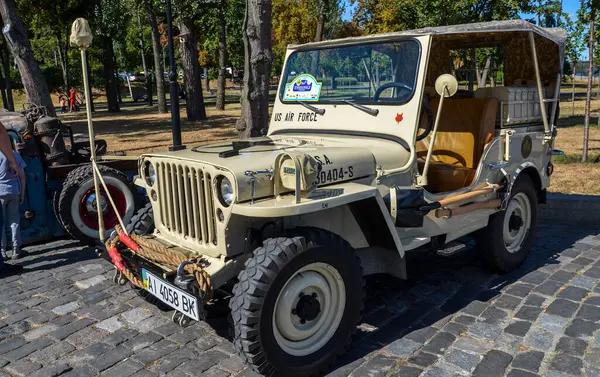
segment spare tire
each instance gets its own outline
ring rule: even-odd
[[[59,220],[64,228],[71,236],[85,244],[92,244],[99,239],[96,195],[94,187],[92,165],[86,165],[73,170],[67,175],[60,193],[57,206]],[[142,205],[142,199],[135,187],[124,173],[109,167],[99,165],[98,167],[109,191],[113,199],[124,224],[128,223]],[[102,193],[101,201],[106,239],[118,223],[118,218],[107,197],[104,193],[104,189],[100,189]]]

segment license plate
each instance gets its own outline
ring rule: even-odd
[[[144,288],[153,295],[166,304],[189,317],[199,322],[198,302],[197,298],[161,279],[149,272],[143,269],[142,274]]]

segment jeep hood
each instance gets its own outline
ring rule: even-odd
[[[295,154],[307,154],[314,158],[322,167],[317,179],[318,186],[323,186],[369,176],[375,173],[375,159],[373,155],[368,149],[356,146],[356,140],[336,140],[332,138],[314,138],[275,136],[272,137],[244,140],[236,140],[203,146],[189,147],[185,150],[179,151],[146,154],[142,157],[176,159],[197,162],[211,165],[229,171],[236,176],[236,197],[238,202],[243,202],[252,199],[251,186],[248,182],[249,177],[244,173],[248,171],[262,171],[274,169],[275,160],[280,153],[289,152]],[[273,181],[265,174],[256,174],[255,199],[273,196]]]

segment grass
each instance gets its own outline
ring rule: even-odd
[[[572,194],[600,195],[600,155],[600,129],[598,125],[598,113],[600,109],[600,100],[596,99],[592,100],[591,105],[592,115],[590,121],[588,150],[589,156],[586,163],[581,163],[583,145],[585,100],[581,99],[574,102],[562,101],[560,111],[560,119],[558,123],[558,135],[555,142],[555,148],[565,151],[565,156],[556,156],[552,159],[555,164],[555,170],[551,180],[550,191]]]
[[[600,110],[600,99],[594,99],[591,104],[592,114],[590,121],[589,152],[590,156],[587,163],[580,162],[582,152],[585,99],[576,99],[573,113],[573,102],[563,101],[560,107],[560,117],[555,148],[564,150],[565,156],[554,156],[555,170],[551,180],[550,191],[572,194],[600,195],[600,129],[597,116]],[[156,107],[139,106],[123,106],[121,113],[114,114],[100,108],[94,114],[94,123],[97,137],[108,141],[109,152],[123,151],[130,155],[137,155],[154,151],[166,150],[171,143],[170,113],[158,115]],[[207,99],[207,110],[208,120],[195,122],[185,121],[185,107],[181,107],[182,131],[183,144],[194,145],[212,143],[218,141],[237,138],[236,121],[240,117],[239,89],[233,88],[227,92],[227,103],[225,111],[214,111],[214,99]],[[75,133],[87,135],[87,121],[84,111],[75,113],[58,115],[64,122],[72,126]],[[19,110],[25,98],[22,94],[15,93],[16,106]],[[101,103],[104,99],[102,93],[96,91],[94,95],[96,103]],[[584,82],[577,81],[575,90],[585,90]],[[571,85],[565,85],[562,89],[569,89]],[[56,104],[59,99],[54,98]]]
[[[107,141],[110,151],[123,151],[130,155],[137,155],[154,151],[166,150],[171,144],[171,113],[157,114],[156,107],[137,106],[139,107],[124,107],[120,113],[115,114],[104,111],[96,111],[94,115],[94,124],[96,136]],[[241,112],[241,106],[237,104],[228,104],[225,111],[216,111],[213,106],[207,109],[208,120],[204,121],[192,122],[185,120],[185,112],[181,112],[182,139],[184,144],[193,145],[210,143],[222,140],[237,138],[238,134],[235,128],[235,123]],[[58,115],[62,120],[70,125],[75,133],[87,134],[87,120],[84,112]]]

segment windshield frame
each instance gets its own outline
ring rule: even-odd
[[[291,105],[296,105],[300,106],[300,104],[293,100],[284,100],[283,96],[287,82],[286,75],[289,62],[293,56],[300,52],[306,52],[339,48],[346,48],[356,46],[364,46],[376,44],[380,44],[400,42],[411,42],[417,45],[417,56],[415,68],[414,82],[412,84],[412,90],[410,96],[407,96],[405,100],[396,102],[389,101],[377,102],[372,101],[368,102],[361,101],[355,103],[371,106],[400,106],[410,102],[417,91],[417,84],[419,80],[419,71],[421,63],[422,53],[422,46],[419,40],[413,37],[398,37],[394,38],[365,42],[355,42],[319,47],[300,47],[293,50],[286,58],[281,77],[278,89],[278,99],[282,104]],[[315,101],[305,101],[311,104],[318,106],[329,105],[339,105],[350,106],[341,99],[339,100]]]

